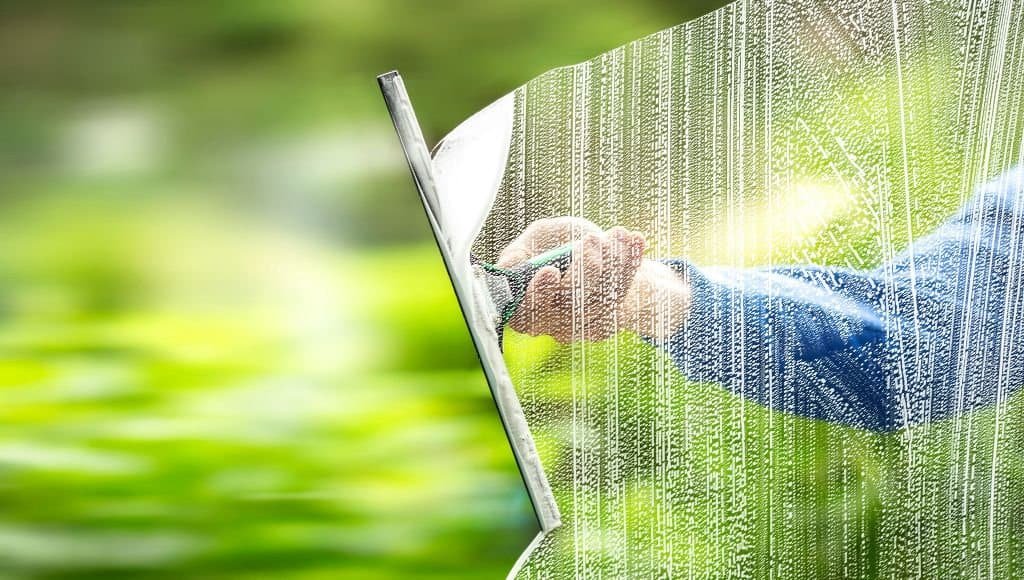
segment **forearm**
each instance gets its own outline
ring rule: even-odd
[[[655,331],[675,328],[675,332],[641,334],[666,351],[680,371],[693,381],[720,383],[733,392],[778,410],[874,429],[884,429],[890,425],[885,378],[880,364],[885,332],[882,321],[874,311],[859,302],[788,273],[742,269],[697,269],[680,260],[664,266],[678,279],[683,281],[686,292],[682,318],[662,309],[664,323]],[[828,274],[834,277],[845,275],[837,270]]]

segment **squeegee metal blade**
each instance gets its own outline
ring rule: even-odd
[[[472,323],[480,317],[480,307],[472,296],[474,281],[465,279],[467,270],[456,263],[443,226],[442,211],[435,178],[433,162],[403,83],[398,73],[393,71],[379,76],[378,81],[427,215],[434,236],[443,259],[463,316],[467,325],[497,407],[499,416],[508,438],[542,532],[546,533],[561,525],[560,514],[517,397],[502,358],[497,336],[493,333],[493,322],[484,333]],[[477,314],[473,315],[475,303]]]

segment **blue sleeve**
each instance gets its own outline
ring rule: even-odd
[[[683,261],[669,262],[690,284],[692,301],[685,325],[664,345],[681,371],[691,380],[719,383],[732,391],[771,408],[810,417],[875,429],[885,428],[890,422],[882,359],[887,328],[880,314],[864,304],[810,281],[813,276],[843,280],[844,284],[872,282],[846,272],[822,269],[749,270],[716,268],[699,269]]]
[[[929,235],[913,242],[906,250],[869,273],[885,282],[878,306],[889,317],[889,371],[886,377],[893,397],[892,408],[896,427],[957,416],[970,410],[1002,402],[1024,383],[1024,261],[1024,168],[1019,167],[982,186],[953,217]]]
[[[1002,400],[1024,381],[1024,312],[1020,260],[1024,258],[1021,194],[1024,172],[1016,169],[982,188],[956,216],[871,272],[813,267],[757,269],[699,268],[679,259],[667,262],[691,285],[692,305],[684,326],[663,344],[681,371],[692,380],[719,383],[732,391],[774,409],[868,429],[885,430],[938,419]]]

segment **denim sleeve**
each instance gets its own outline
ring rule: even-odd
[[[979,188],[955,215],[929,235],[915,241],[904,251],[868,274],[886,282],[878,306],[889,317],[890,369],[887,376],[893,398],[893,413],[896,425],[913,424],[959,416],[964,412],[1002,402],[1024,383],[1024,270],[1024,168],[1015,168]]]
[[[1024,213],[1021,202],[1024,171],[1017,169],[982,187],[955,216],[874,270],[861,271],[816,267],[794,267],[763,269],[698,268],[682,259],[667,261],[691,285],[692,306],[684,327],[662,344],[682,372],[692,380],[718,383],[736,393],[777,410],[868,429],[887,430],[955,416],[965,411],[1004,400],[1024,382],[1024,279],[1021,275],[1024,252]]]
[[[679,368],[690,380],[719,383],[734,392],[771,408],[810,417],[873,429],[885,429],[891,422],[882,361],[886,332],[884,319],[867,305],[822,287],[794,272],[715,268],[698,269],[685,261],[668,262],[691,285],[692,307],[682,328],[663,345]],[[845,273],[819,269],[812,272],[824,276],[841,275]]]

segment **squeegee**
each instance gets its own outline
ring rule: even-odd
[[[553,265],[565,272],[571,258],[572,246],[566,245],[547,252],[515,267],[503,268],[476,258],[468,249],[452,243],[444,201],[445,191],[439,182],[434,159],[425,141],[403,82],[397,71],[378,76],[378,81],[408,164],[422,204],[480,361],[519,470],[522,476],[541,529],[539,538],[560,525],[560,515],[502,355],[502,338],[505,326],[523,303],[529,281],[544,266]]]

